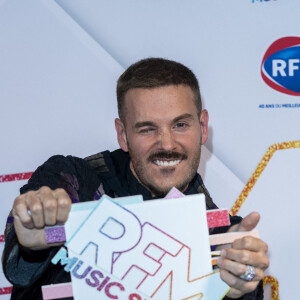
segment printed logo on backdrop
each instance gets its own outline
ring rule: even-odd
[[[266,51],[261,64],[261,75],[265,83],[270,87],[278,92],[291,96],[300,96],[300,37],[283,37],[272,43]],[[300,103],[291,103],[283,102],[285,103],[267,104],[260,104],[258,108],[300,108]]]
[[[285,37],[277,40],[270,45],[265,54],[262,61],[261,68],[261,74],[263,79],[267,85],[279,92],[290,95],[296,96],[300,96],[300,37]]]

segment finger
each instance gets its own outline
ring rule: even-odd
[[[44,221],[43,207],[41,201],[36,192],[28,192],[26,198],[27,206],[30,212],[35,229],[36,228],[43,228],[45,224]]]
[[[237,231],[249,231],[254,229],[257,225],[260,219],[260,214],[257,212],[252,212],[244,218],[243,219],[239,224],[232,226],[229,230],[230,232]]]
[[[43,208],[44,221],[46,226],[52,226],[56,224],[57,208],[57,199],[56,199],[54,191],[47,187],[42,187],[38,192],[38,196],[42,204]]]
[[[237,249],[245,249],[251,251],[257,251],[255,252],[261,251],[265,253],[267,253],[268,249],[268,245],[264,242],[261,239],[249,236],[247,236],[240,239],[235,240],[232,244],[232,248]]]
[[[269,263],[269,261],[265,253],[263,252],[257,252],[245,250],[239,250],[231,248],[227,248],[229,249],[222,249],[221,254],[222,258],[230,260],[246,265],[251,265],[262,270],[264,270],[268,267]]]
[[[224,269],[228,271],[234,275],[238,277],[239,277],[245,273],[246,271],[247,266],[244,264],[239,263],[231,260],[220,258],[217,263],[220,269]],[[253,280],[258,281],[260,281],[263,277],[263,270],[259,269],[260,268],[255,268],[255,275],[253,279]]]
[[[259,281],[247,281],[243,280],[224,269],[221,269],[220,271],[220,275],[221,279],[229,285],[237,294],[237,296],[240,296],[250,292],[256,289],[257,285],[258,285]]]
[[[70,198],[66,192],[62,189],[58,189],[54,191],[56,192],[55,193],[58,205],[57,214],[57,224],[62,225],[67,221],[71,207],[72,202]]]
[[[33,220],[32,219],[31,215],[29,215],[26,200],[26,195],[19,195],[15,200],[13,206],[12,215],[13,213],[14,218],[18,219],[21,222],[22,226],[26,227],[26,228],[30,229],[34,228]]]

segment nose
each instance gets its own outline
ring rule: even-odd
[[[176,148],[175,143],[174,137],[171,131],[167,130],[163,130],[165,131],[160,132],[159,137],[159,146],[161,150],[170,151],[174,150]]]

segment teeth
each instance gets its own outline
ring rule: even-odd
[[[180,163],[181,160],[167,161],[162,161],[156,160],[153,162],[159,166],[174,166]]]

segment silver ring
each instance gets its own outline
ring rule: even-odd
[[[255,269],[254,267],[250,265],[246,265],[246,269],[245,273],[240,276],[240,278],[247,281],[251,281],[255,276]]]

